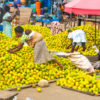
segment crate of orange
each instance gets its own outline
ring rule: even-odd
[[[36,2],[36,9],[40,9],[41,7],[41,2]]]
[[[41,13],[41,9],[36,9],[37,16],[38,15],[42,14]]]

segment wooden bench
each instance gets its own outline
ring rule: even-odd
[[[14,96],[18,95],[18,92],[6,91],[4,91],[0,90],[0,100],[13,100]]]

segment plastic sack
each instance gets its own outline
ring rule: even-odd
[[[13,100],[18,100],[17,97],[18,96],[14,96]]]
[[[73,64],[77,67],[83,70],[95,71],[94,70],[94,69],[92,65],[88,59],[84,56],[77,52],[73,53],[66,53],[66,55],[68,58],[69,59],[70,59]]]
[[[94,48],[96,53],[98,54],[99,52],[99,48],[98,50],[97,46],[93,46],[92,48]]]
[[[96,61],[98,62],[92,62],[92,66],[93,65],[95,69],[100,69],[100,61]]]
[[[49,82],[47,80],[43,79],[44,80],[40,80],[38,83],[38,86],[42,87],[46,87],[49,86]]]
[[[26,97],[26,100],[34,100],[32,98],[28,97]]]

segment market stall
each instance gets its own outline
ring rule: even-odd
[[[48,13],[51,13],[51,0],[27,0],[29,1],[25,0],[9,0],[5,1],[4,3],[4,1],[0,3],[1,8],[3,5],[4,4],[9,5],[7,6],[13,7],[14,5],[15,4],[20,7],[31,7],[33,10],[33,14],[35,14],[39,15],[44,14],[44,9],[42,8],[47,8],[48,9]]]
[[[72,31],[79,29],[83,30],[86,34],[87,39],[86,48],[86,49],[83,53],[82,48],[83,47],[79,47],[78,52],[80,53],[67,53],[71,51],[71,48],[66,49],[66,48],[71,42],[68,38],[68,30],[58,33],[60,34],[51,35],[51,31],[49,28],[35,25],[30,25],[29,22],[32,11],[33,10],[38,15],[37,17],[34,13],[35,20],[40,21],[44,23],[45,22],[49,23],[55,20],[51,19],[49,20],[45,18],[44,17],[43,13],[41,16],[42,11],[41,4],[40,2],[36,2],[36,5],[31,5],[34,9],[30,8],[24,7],[26,2],[25,0],[21,0],[22,3],[20,3],[24,6],[19,8],[21,12],[21,17],[20,21],[26,25],[20,25],[23,29],[24,31],[28,29],[33,30],[41,34],[39,35],[42,36],[45,42],[48,49],[54,58],[58,60],[63,66],[61,69],[55,62],[51,61],[41,64],[35,63],[34,59],[33,58],[35,54],[35,52],[33,52],[33,48],[29,46],[23,46],[23,48],[19,51],[13,52],[9,52],[9,50],[13,50],[9,48],[16,48],[19,43],[21,43],[20,38],[16,37],[16,35],[14,35],[18,32],[15,32],[16,27],[17,26],[13,27],[12,34],[12,38],[8,37],[7,35],[2,32],[0,32],[0,90],[3,90],[9,91],[13,90],[17,91],[21,91],[21,89],[32,87],[34,89],[36,88],[37,93],[38,92],[42,92],[43,83],[42,85],[39,84],[41,80],[46,80],[44,81],[48,83],[47,84],[46,86],[50,86],[48,84],[56,81],[56,85],[71,90],[76,91],[90,95],[96,96],[100,96],[100,81],[96,76],[96,68],[91,74],[87,74],[89,68],[91,67],[94,69],[90,61],[94,61],[93,60],[93,59],[98,60],[98,59],[95,59],[95,55],[98,58],[98,53],[95,47],[94,48],[95,41],[94,43],[95,37],[95,33],[94,35],[95,27],[88,25],[79,26],[71,28]],[[97,30],[97,47],[100,48],[100,43],[99,39],[100,35],[100,30]],[[87,56],[92,56],[91,60],[89,61],[86,57]],[[1,91],[2,93],[0,97],[3,95],[4,91],[3,92]],[[5,99],[5,95],[4,94],[3,99]],[[17,29],[17,31],[18,31],[22,29]],[[98,70],[98,73],[100,73],[100,70]],[[18,94],[14,94],[13,96],[14,96]],[[10,9],[13,11],[13,8]],[[26,38],[25,33],[23,39],[25,36]],[[40,41],[37,42],[41,42],[41,39]],[[36,40],[38,39],[33,39]]]
[[[45,23],[47,24],[53,21],[59,21],[59,19],[52,19],[52,16],[49,20],[49,18],[44,18],[46,17],[45,14],[45,13],[48,14],[48,17],[51,13],[52,5],[51,7],[52,1],[50,0],[28,0],[30,1],[24,0],[8,0],[8,2],[1,3],[1,5],[2,7],[4,3],[5,4],[11,7],[13,7],[14,3],[15,4],[20,7],[28,7],[32,8],[33,18],[35,16],[36,17],[35,20],[43,23],[42,24],[42,26],[44,22]]]

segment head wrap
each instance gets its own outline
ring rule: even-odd
[[[71,32],[71,29],[68,29],[68,33]]]

